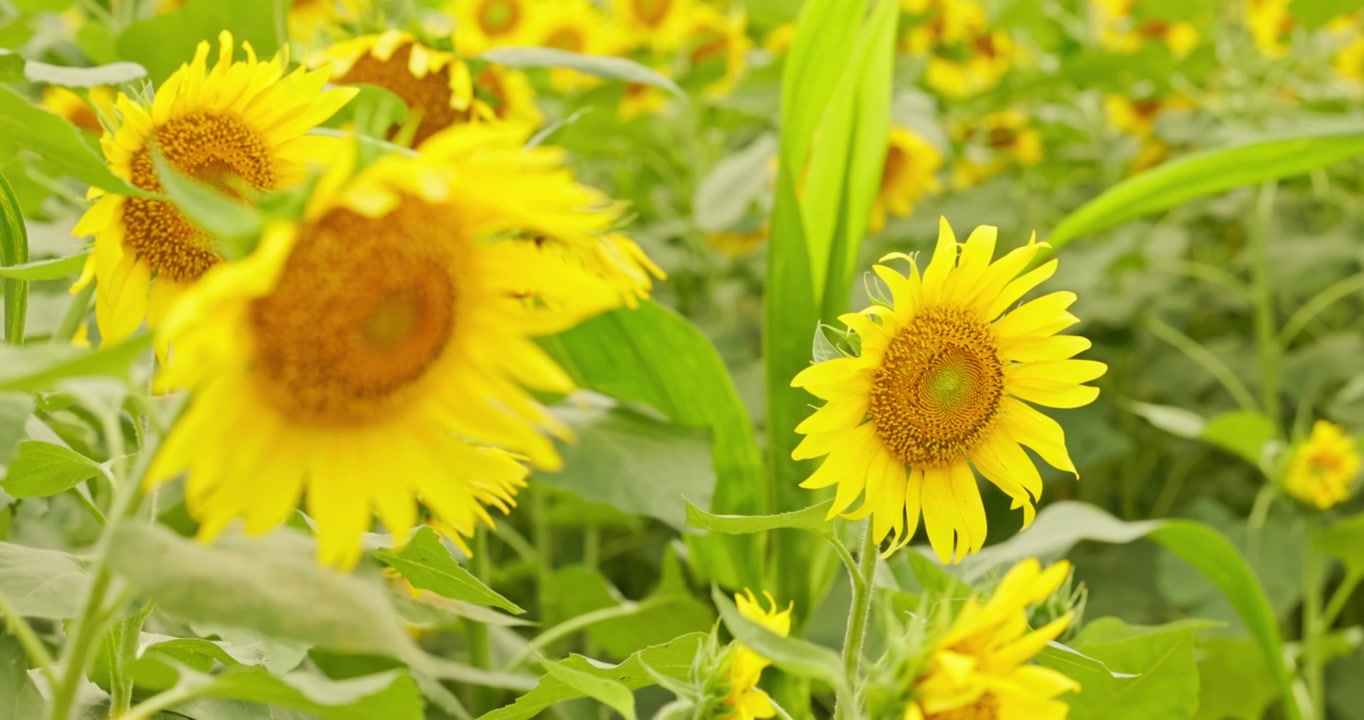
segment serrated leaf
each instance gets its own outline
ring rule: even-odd
[[[556,663],[545,663],[544,667],[548,675],[553,677],[568,686],[616,710],[627,720],[635,720],[634,698],[630,689],[623,684],[610,678],[599,677],[591,673],[575,669]]]
[[[455,560],[432,528],[423,526],[403,548],[375,552],[375,557],[397,570],[416,588],[432,591],[444,597],[502,609],[521,615],[525,610],[488,587]]]
[[[726,626],[736,639],[790,674],[819,681],[843,694],[848,690],[840,656],[834,651],[798,638],[779,636],[763,626],[744,617],[730,598],[715,587],[712,591],[712,598]]]
[[[67,278],[80,272],[90,252],[86,251],[70,256],[36,261],[12,265],[0,266],[0,278],[8,278],[27,281],[37,281]]]
[[[804,530],[826,536],[832,535],[832,527],[826,517],[833,501],[829,500],[802,510],[774,515],[745,516],[733,515],[717,515],[702,510],[689,502],[687,504],[687,523],[695,528],[727,534],[750,534],[776,529],[795,529]]]
[[[91,350],[59,345],[0,346],[0,390],[19,390],[34,391],[50,389],[66,378],[96,376],[126,378],[131,365],[143,356],[151,346],[151,335],[142,332],[114,347]]]
[[[32,82],[71,87],[89,88],[99,86],[111,86],[129,82],[146,77],[147,73],[143,66],[130,62],[118,62],[90,67],[66,67],[30,60],[24,66],[24,75]]]
[[[542,67],[571,69],[601,78],[618,80],[657,87],[684,99],[686,95],[674,81],[647,67],[627,58],[584,54],[543,47],[501,47],[487,50],[479,57],[490,62],[513,68]]]
[[[65,447],[41,441],[26,441],[19,444],[17,453],[10,465],[6,476],[0,488],[15,498],[42,497],[60,494],[103,472],[99,464]]]
[[[74,617],[79,613],[89,585],[89,577],[84,567],[71,556],[55,550],[37,549],[0,541],[0,592],[16,609],[21,616],[38,618],[65,619]]]
[[[87,136],[65,120],[34,105],[7,88],[0,87],[0,136],[24,146],[49,161],[54,168],[84,182],[114,193],[142,197],[155,197],[113,174],[91,140]]]

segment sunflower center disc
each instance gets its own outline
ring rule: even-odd
[[[633,7],[637,18],[646,25],[654,26],[660,23],[667,15],[671,5],[671,0],[633,0]]]
[[[974,313],[961,308],[937,307],[921,310],[890,342],[881,366],[873,380],[868,414],[882,442],[908,466],[920,468],[937,467],[962,460],[991,431],[1003,394],[1003,368],[992,332]]]
[[[364,83],[378,85],[397,95],[414,113],[420,113],[420,120],[413,138],[413,146],[418,145],[437,131],[468,119],[469,113],[451,108],[450,67],[445,66],[420,78],[414,76],[408,66],[413,46],[406,44],[396,49],[387,60],[381,60],[369,53],[360,56],[346,73],[334,81],[340,84],[353,84]],[[396,127],[389,132],[390,139],[398,131]]]
[[[155,145],[166,160],[182,173],[215,185],[232,195],[233,180],[243,181],[259,189],[271,189],[277,182],[268,140],[233,114],[197,112],[167,122],[157,129],[155,142],[140,150],[131,160],[131,183],[151,192],[163,192],[152,162],[151,145]],[[194,281],[219,260],[212,239],[188,221],[168,202],[130,197],[125,200],[122,219],[125,230],[125,244],[136,253],[155,271],[179,282]]]
[[[928,716],[927,720],[995,720],[999,717],[997,700],[992,694],[985,694],[975,702],[969,705],[951,710],[932,714]]]
[[[519,20],[519,10],[515,3],[507,0],[488,0],[482,5],[478,14],[478,21],[484,32],[491,34],[501,34],[513,28]]]
[[[458,289],[452,271],[457,261],[449,247],[431,234],[449,220],[424,203],[406,198],[400,207],[383,218],[371,219],[343,209],[332,211],[303,230],[284,267],[274,292],[253,302],[249,319],[257,343],[255,374],[274,405],[293,420],[328,426],[361,424],[389,411],[411,392],[448,346],[453,328]]]

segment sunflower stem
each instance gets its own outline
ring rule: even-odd
[[[87,315],[94,292],[96,283],[92,281],[73,295],[57,327],[50,336],[49,341],[53,344],[69,344],[74,336],[81,323]]]
[[[471,661],[474,666],[484,670],[492,670],[491,645],[488,626],[481,622],[468,618],[466,622],[469,635],[469,648]],[[486,528],[480,527],[475,534],[472,561],[475,576],[486,585],[490,582],[491,564],[488,556],[489,552],[488,532]],[[480,715],[491,710],[496,702],[495,691],[491,688],[476,685],[473,689],[473,711]]]
[[[843,657],[848,691],[853,697],[837,699],[836,718],[855,718],[859,715],[856,709],[856,698],[862,652],[871,605],[873,578],[879,544],[872,533],[872,524],[869,518],[865,524],[864,538],[857,571],[850,574],[852,586],[852,604],[844,642]]]
[[[1327,629],[1323,622],[1322,605],[1322,577],[1320,561],[1313,547],[1318,523],[1315,518],[1308,518],[1307,523],[1307,540],[1304,544],[1303,562],[1305,591],[1303,629],[1304,678],[1311,699],[1313,720],[1325,720],[1324,673],[1321,642]]]
[[[1326,605],[1321,621],[1324,628],[1329,628],[1333,626],[1356,588],[1364,577],[1358,571],[1348,571],[1345,577],[1333,593]]]
[[[1276,184],[1271,182],[1260,186],[1256,196],[1253,223],[1250,234],[1253,269],[1253,285],[1255,304],[1255,329],[1261,368],[1262,405],[1265,413],[1271,420],[1278,434],[1281,420],[1280,411],[1278,366],[1280,349],[1278,333],[1275,326],[1275,313],[1267,248]]]
[[[54,671],[51,657],[29,623],[9,601],[4,595],[0,593],[0,617],[6,620],[5,629],[17,639],[32,663],[44,676],[52,687],[57,684],[57,677]]]

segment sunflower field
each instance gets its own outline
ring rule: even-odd
[[[1364,0],[0,0],[0,720],[755,720],[1364,720],[1364,149]]]

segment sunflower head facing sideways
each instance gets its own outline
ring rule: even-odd
[[[103,136],[100,143],[112,173],[149,192],[161,192],[152,157],[154,149],[180,172],[235,194],[242,185],[261,190],[284,188],[307,179],[309,162],[323,154],[330,140],[305,134],[332,115],[356,93],[352,88],[324,90],[327,72],[299,70],[286,74],[287,52],[267,61],[258,60],[249,44],[243,43],[245,59],[235,60],[232,35],[221,33],[217,61],[209,65],[210,43],[200,43],[191,62],[177,70],[161,85],[150,105],[119,95],[114,104],[114,129]],[[168,202],[91,190],[95,202],[73,229],[75,236],[94,236],[94,249],[79,285],[97,278],[96,316],[103,338],[115,342],[133,333],[145,317],[155,324],[178,295],[220,260],[214,240],[188,221]]]
[[[1054,292],[1009,309],[1056,270],[1056,259],[1023,272],[1043,246],[1033,240],[993,261],[997,229],[982,225],[960,245],[944,218],[933,256],[921,273],[916,259],[899,253],[884,257],[908,262],[908,276],[887,265],[874,265],[875,274],[888,286],[893,300],[839,318],[860,340],[860,354],[826,361],[805,369],[791,382],[827,402],[796,428],[806,436],[793,453],[795,460],[824,457],[821,467],[801,485],[808,488],[838,487],[829,517],[872,518],[872,533],[877,540],[892,534],[891,550],[906,544],[916,533],[921,514],[933,552],[944,562],[978,551],[986,541],[986,517],[976,477],[977,472],[1012,498],[1012,508],[1024,510],[1024,527],[1031,523],[1043,482],[1024,445],[1058,470],[1075,473],[1060,425],[1033,407],[1074,408],[1093,402],[1099,391],[1083,384],[1104,374],[1105,364],[1071,358],[1091,346],[1083,337],[1056,334],[1079,321],[1066,310],[1077,299],[1073,292]],[[860,496],[863,505],[849,511]]]
[[[575,183],[549,148],[522,148],[530,129],[491,124],[456,127],[429,139],[430,155],[386,155],[352,176],[343,157],[317,185],[300,221],[271,225],[250,257],[216,268],[177,304],[161,330],[174,350],[159,383],[192,390],[190,403],[165,441],[147,477],[152,486],[186,474],[186,504],[208,539],[239,517],[251,533],[265,532],[283,520],[303,496],[316,527],[322,562],[344,568],[355,564],[373,511],[396,537],[405,537],[418,520],[417,501],[429,508],[433,524],[458,542],[490,519],[487,505],[507,512],[526,473],[521,458],[542,469],[561,465],[549,435],[569,435],[527,392],[568,393],[570,378],[532,341],[533,336],[557,332],[619,303],[612,289],[583,269],[504,238],[529,228],[578,238],[601,231],[617,219],[616,209],[603,195]]]
[[[913,206],[918,200],[927,194],[939,191],[942,187],[936,176],[942,165],[942,154],[934,145],[910,129],[895,127],[891,129],[881,180],[873,206],[869,229],[873,232],[879,232],[884,227],[888,214],[900,217],[906,217],[912,214]]]

